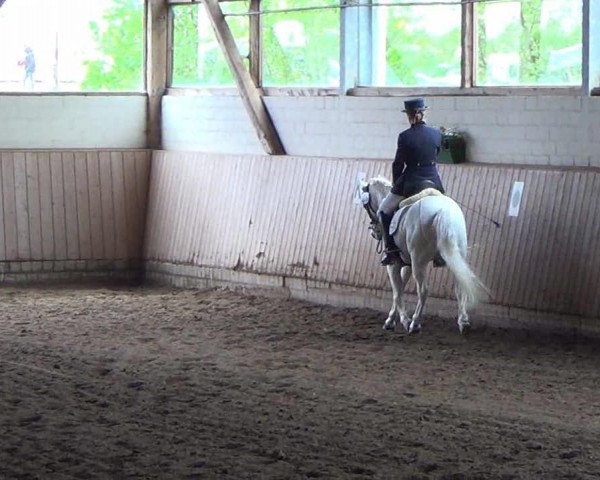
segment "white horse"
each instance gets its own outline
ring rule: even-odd
[[[421,317],[428,292],[426,273],[428,264],[439,253],[454,276],[456,281],[455,291],[458,303],[458,326],[461,334],[471,327],[467,309],[489,296],[489,292],[471,269],[467,261],[467,236],[464,216],[458,204],[448,196],[442,195],[415,196],[416,201],[411,204],[411,200],[407,198],[408,205],[400,218],[397,229],[393,236],[403,258],[410,266],[402,267],[398,264],[389,265],[387,269],[393,292],[393,304],[383,328],[387,330],[394,330],[398,320],[410,334],[421,330]],[[391,186],[389,181],[380,177],[361,183],[361,194],[363,203],[371,219],[372,235],[379,240],[381,239],[380,225],[376,213],[381,202],[390,190]],[[418,298],[418,302],[411,320],[407,315],[403,297],[404,289],[410,278],[411,270],[416,282]]]

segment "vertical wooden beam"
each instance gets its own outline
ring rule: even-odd
[[[218,0],[205,0],[203,2],[219,43],[235,79],[238,89],[253,126],[266,153],[273,155],[284,155],[285,151],[271,118],[263,102],[261,92],[244,66],[242,58],[239,54],[232,34],[226,22]]]
[[[600,0],[590,0],[588,9],[589,29],[588,37],[589,51],[587,62],[588,80],[590,92],[597,96],[600,95]]]
[[[373,85],[374,71],[374,36],[377,29],[375,25],[376,17],[373,7],[362,7],[358,9],[358,21],[357,34],[359,38],[357,39],[359,52],[356,60],[358,64],[358,77],[357,86],[365,85],[369,86]],[[360,0],[359,4],[366,4],[369,0]]]
[[[166,0],[148,0],[146,7],[146,87],[148,96],[147,115],[147,148],[154,149],[160,149],[162,145],[161,133],[162,115],[161,102],[167,86],[168,58],[169,5]]]
[[[461,57],[461,88],[470,88],[474,86],[475,59],[474,28],[474,2],[466,2],[462,4],[462,24],[461,33],[462,31],[461,46],[462,50]]]
[[[359,38],[359,8],[346,6],[340,10],[340,95],[346,95],[348,90],[358,85],[359,69]]]
[[[249,42],[249,61],[250,75],[254,83],[258,88],[262,87],[262,17],[259,15],[251,15],[249,18],[249,33],[250,37]],[[261,6],[261,0],[250,0],[249,12],[260,12]]]
[[[370,7],[371,13],[370,48],[370,55],[371,75],[369,84],[374,85],[385,85],[387,73],[387,28],[389,9],[385,7],[378,7],[376,8]]]
[[[582,60],[583,76],[583,85],[585,89],[585,94],[600,96],[600,0],[584,0],[583,5],[583,56]]]
[[[600,0],[584,0],[584,32],[583,30],[584,39],[583,52],[584,50],[583,66],[585,74],[584,79],[584,84],[588,90],[585,92],[599,97],[600,93]]]
[[[590,94],[592,88],[591,85],[590,75],[592,68],[592,62],[590,62],[590,54],[591,48],[590,44],[591,36],[590,0],[583,0],[582,5],[582,18],[583,22],[581,29],[583,36],[581,40],[581,82],[582,90],[581,94],[585,96]]]

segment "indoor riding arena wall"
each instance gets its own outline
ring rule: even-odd
[[[138,279],[140,273],[151,154],[150,150],[119,150],[115,149],[89,150],[0,150],[0,199],[3,213],[0,225],[0,282],[33,282],[49,280],[70,280],[84,278],[111,278]]]
[[[139,278],[141,262],[151,151],[146,149],[146,135],[147,97],[142,94],[117,95],[89,94],[16,93],[0,95],[0,197],[2,213],[0,227],[0,281],[7,283],[81,279],[85,277],[98,278]]]
[[[391,174],[390,160],[322,158],[318,157],[210,154],[156,151],[153,156],[145,247],[147,279],[182,286],[207,286],[240,284],[277,290],[291,296],[326,303],[354,307],[390,308],[390,289],[384,268],[379,267],[375,241],[368,235],[368,218],[362,206],[353,202],[357,174],[363,172],[367,177]],[[449,195],[462,204],[468,225],[471,266],[493,293],[491,302],[474,310],[475,322],[517,327],[538,325],[546,329],[597,333],[600,314],[599,279],[600,261],[600,218],[595,210],[600,200],[600,175],[596,169],[472,164],[439,166]],[[456,314],[452,283],[446,269],[432,271],[427,312],[447,317]],[[507,216],[514,181],[525,182],[518,216]]]
[[[589,97],[573,94],[481,96],[426,96],[430,108],[426,116],[430,125],[458,130],[466,137],[468,161],[489,164],[582,167],[600,167],[600,97]],[[300,96],[265,97],[266,104],[288,155],[345,158],[393,158],[398,133],[407,127],[406,115],[402,113],[404,97]],[[242,154],[263,154],[262,149],[239,97],[213,96],[165,96],[163,102],[163,149],[168,150]]]

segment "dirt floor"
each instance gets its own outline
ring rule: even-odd
[[[595,343],[475,327],[467,338],[459,336],[455,323],[427,317],[423,333],[409,337],[381,330],[385,314],[368,310],[332,308],[279,298],[267,298],[225,290],[191,291],[150,288],[63,287],[1,290],[0,351],[0,479],[195,479],[301,479],[305,478],[366,479],[511,479],[600,478],[600,356]]]

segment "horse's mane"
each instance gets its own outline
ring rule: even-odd
[[[380,186],[388,188],[391,188],[391,182],[386,178],[382,176],[378,176],[372,178],[369,183],[370,183],[375,186]]]

